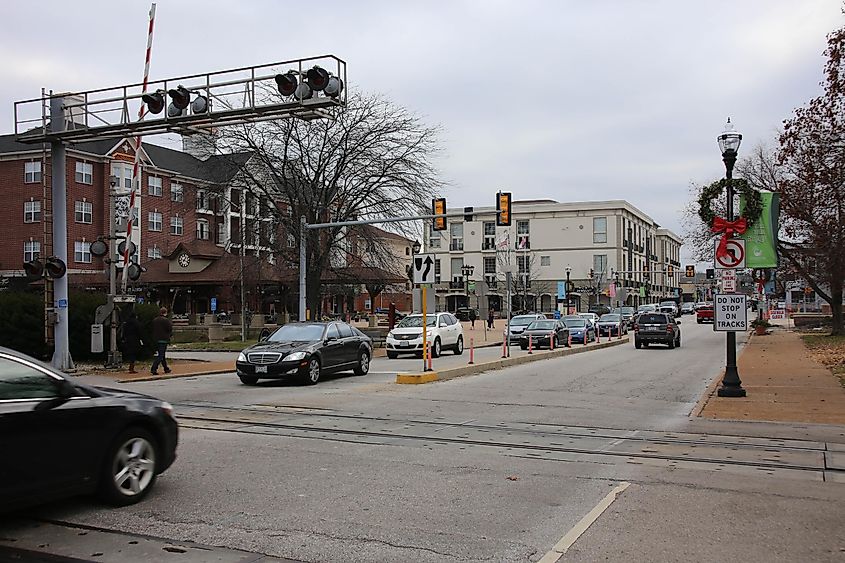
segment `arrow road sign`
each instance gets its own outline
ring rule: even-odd
[[[741,239],[731,239],[727,241],[727,255],[723,256],[715,255],[715,249],[718,249],[719,240],[714,241],[714,254],[715,258],[714,263],[716,269],[741,269],[745,268],[745,240]]]
[[[413,266],[413,276],[415,284],[430,284],[434,283],[435,274],[434,269],[434,259],[432,254],[421,254],[416,256],[415,254]]]

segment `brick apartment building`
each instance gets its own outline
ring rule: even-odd
[[[216,155],[203,135],[184,138],[182,151],[145,143],[141,146],[141,173],[132,237],[137,249],[132,260],[146,269],[130,290],[146,300],[169,306],[176,314],[210,313],[213,298],[219,311],[240,311],[242,282],[248,310],[266,313],[297,311],[297,269],[288,267],[297,251],[295,238],[266,212],[270,204],[285,212],[285,202],[270,202],[238,187],[237,177],[250,162],[251,153]],[[68,279],[71,287],[91,291],[108,291],[108,264],[90,253],[90,243],[108,233],[110,188],[129,190],[135,154],[130,140],[109,139],[74,144],[67,147],[67,173]],[[0,244],[0,279],[5,287],[26,288],[23,262],[49,255],[51,245],[45,224],[50,204],[49,171],[49,147],[18,143],[12,134],[0,137],[0,220],[7,230]],[[324,313],[363,310],[364,279],[350,270],[350,275],[338,277],[327,273],[324,283]],[[394,300],[403,300],[404,266],[400,259],[389,276]],[[116,197],[116,215],[124,233],[129,197]],[[379,230],[393,246],[398,236]],[[361,267],[348,257],[345,263],[332,266]],[[337,299],[331,292],[347,297]]]

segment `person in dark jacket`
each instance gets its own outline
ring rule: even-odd
[[[492,307],[490,307],[488,311],[487,325],[488,329],[493,329],[494,327],[494,311]]]
[[[475,309],[470,309],[469,314],[469,319],[471,323],[471,328],[474,329],[474,325],[476,318],[477,318]]]
[[[129,364],[129,373],[136,374],[135,367],[136,359],[142,345],[140,328],[140,324],[134,311],[130,311],[128,317],[124,322],[121,328],[121,347],[124,358]]]
[[[152,375],[158,375],[157,369],[160,364],[163,368],[165,373],[171,373],[166,361],[166,352],[169,341],[172,336],[172,323],[167,317],[168,308],[161,307],[159,316],[155,317],[152,322],[152,337],[156,346],[157,355],[152,364],[151,371]]]

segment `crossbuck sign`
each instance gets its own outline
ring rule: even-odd
[[[748,330],[746,296],[743,294],[716,294],[714,300],[715,317],[714,321],[714,330],[717,331],[735,332]]]

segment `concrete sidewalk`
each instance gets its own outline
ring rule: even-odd
[[[744,398],[732,398],[718,397],[716,392],[723,377],[719,374],[691,414],[714,419],[749,420],[830,424],[845,425],[845,390],[830,370],[813,359],[798,333],[778,327],[769,331],[765,336],[752,335],[739,356],[737,363],[739,374],[748,396]]]
[[[151,361],[140,362],[136,364],[136,374],[128,373],[128,366],[124,365],[122,370],[111,370],[103,369],[87,370],[77,375],[101,377],[106,382],[115,382],[119,383],[162,380],[212,374],[235,372],[234,361],[207,361],[188,359],[174,359],[168,358],[168,365],[172,372],[166,375],[160,367],[157,377],[150,372]]]

